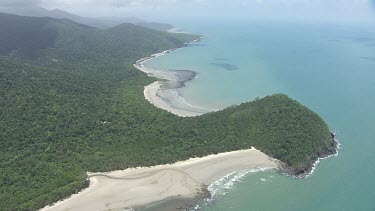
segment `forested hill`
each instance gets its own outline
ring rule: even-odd
[[[142,26],[153,29],[161,31],[164,31],[169,30],[175,28],[172,25],[163,23],[149,22],[140,22],[142,23],[138,23],[137,25]]]
[[[152,29],[163,31],[174,28],[172,25],[163,23],[152,22],[148,22],[134,17],[112,18],[94,18],[82,17],[68,12],[60,9],[54,9],[50,10],[40,7],[36,7],[30,6],[32,7],[19,7],[0,7],[0,13],[4,13],[22,16],[43,17],[47,17],[59,19],[68,19],[75,22],[97,28],[103,29],[107,29],[121,24],[122,23],[132,23],[136,25],[141,26]]]
[[[0,204],[1,210],[35,210],[68,196],[87,186],[86,172],[109,171],[138,166],[147,166],[175,162],[193,157],[234,150],[249,148],[253,146],[282,161],[297,174],[309,171],[313,163],[319,156],[334,153],[335,145],[332,141],[328,127],[318,115],[302,105],[284,95],[275,95],[220,111],[193,118],[181,118],[155,107],[143,98],[143,88],[154,80],[131,66],[139,58],[168,49],[182,47],[184,43],[198,38],[192,35],[171,34],[128,24],[121,25],[107,30],[101,30],[81,25],[70,21],[47,18],[32,18],[6,15],[0,17],[0,24],[8,29],[1,28],[0,49],[7,49],[2,51],[0,61]],[[43,37],[47,39],[37,45],[27,45]]]
[[[57,58],[63,62],[67,61],[72,62],[83,62],[87,59],[107,61],[113,58],[119,59],[120,57],[127,60],[145,56],[162,48],[167,49],[171,48],[182,47],[184,43],[198,38],[198,36],[188,35],[177,35],[154,30],[128,23],[125,23],[106,30],[99,29],[76,23],[67,19],[56,19],[44,17],[28,17],[12,15],[0,13],[0,55],[9,55],[13,57],[28,58],[49,59],[54,62]],[[50,56],[57,57],[51,60]],[[42,62],[48,62],[47,59]]]
[[[58,35],[56,31],[47,26],[51,19],[49,18],[27,18],[19,16],[9,15],[0,13],[0,55],[7,55],[12,53],[16,53],[30,57],[35,55],[35,49],[42,49],[54,46],[54,42]]]

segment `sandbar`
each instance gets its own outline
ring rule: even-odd
[[[165,55],[171,52],[173,50],[168,50],[160,53],[154,54],[149,57],[144,58],[137,61],[134,65],[137,69],[145,73],[151,77],[157,78],[157,81],[149,85],[144,87],[144,95],[147,100],[154,105],[159,108],[167,111],[181,117],[191,117],[198,116],[202,115],[206,113],[217,111],[219,109],[214,109],[206,108],[188,103],[181,95],[181,89],[185,87],[185,83],[192,80],[196,77],[197,73],[189,70],[159,70],[144,66],[146,62],[154,58]]]

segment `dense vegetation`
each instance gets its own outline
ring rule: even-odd
[[[141,26],[156,30],[163,31],[169,30],[175,28],[172,25],[163,23],[149,22],[143,22],[136,24],[139,26]]]
[[[65,197],[87,186],[86,172],[107,171],[131,167],[170,163],[192,157],[233,150],[249,148],[253,146],[284,162],[299,173],[310,169],[313,160],[323,151],[330,151],[333,147],[328,127],[319,116],[297,102],[284,95],[275,95],[220,111],[193,118],[181,118],[156,108],[143,98],[143,87],[154,80],[131,66],[138,59],[160,51],[183,46],[185,42],[196,39],[196,36],[170,34],[128,24],[105,30],[101,30],[76,24],[70,21],[41,18],[13,17],[9,15],[7,19],[0,18],[2,28],[11,29],[13,24],[17,24],[10,37],[18,37],[47,27],[52,36],[45,40],[46,44],[25,46],[10,45],[0,38],[0,45],[12,50],[2,51],[0,62],[0,205],[2,210],[36,209]],[[38,39],[37,36],[30,36],[28,40]],[[28,21],[34,22],[31,28]]]
[[[48,10],[41,7],[34,7],[36,6],[28,7],[0,7],[0,13],[4,13],[17,15],[21,16],[44,17],[48,17],[58,19],[66,19],[82,24],[93,27],[103,29],[107,29],[119,25],[124,22],[128,23],[132,23],[136,25],[156,30],[163,31],[174,28],[172,25],[163,23],[151,22],[147,22],[143,20],[136,18],[132,17],[118,18],[120,19],[114,18],[94,18],[82,17],[68,12],[63,10],[57,9]]]
[[[47,48],[53,46],[57,33],[53,30],[47,27],[50,20],[49,18],[26,18],[22,17],[3,14],[0,13],[0,29],[0,43],[1,41],[0,50],[0,55],[4,55],[17,52],[21,54],[25,54],[29,56],[34,56],[35,50],[40,49]]]

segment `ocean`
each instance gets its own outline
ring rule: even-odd
[[[202,34],[205,38],[182,49],[178,49],[167,55],[148,61],[145,65],[157,69],[191,70],[198,73],[198,77],[188,83],[181,91],[181,96],[191,104],[213,109],[219,109],[276,93],[284,93],[304,104],[324,118],[332,131],[337,131],[337,136],[341,144],[339,155],[321,161],[312,175],[304,179],[298,179],[286,176],[276,171],[254,172],[247,173],[237,172],[210,186],[213,195],[212,199],[201,205],[201,210],[321,210],[375,210],[375,111],[375,37],[375,26],[321,24],[305,23],[237,22],[213,22],[180,22],[174,24],[185,31]]]

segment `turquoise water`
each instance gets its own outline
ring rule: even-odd
[[[198,78],[188,83],[182,94],[185,99],[193,104],[211,108],[222,108],[275,93],[284,93],[306,105],[321,115],[327,122],[332,130],[339,131],[338,137],[342,145],[339,156],[324,160],[320,163],[312,176],[306,179],[295,179],[284,176],[277,172],[266,172],[250,173],[226,188],[222,187],[215,196],[213,201],[203,206],[202,210],[375,210],[375,114],[374,110],[375,106],[375,27],[364,26],[270,23],[238,23],[234,24],[216,23],[179,23],[185,30],[206,35],[207,37],[193,46],[177,50],[170,54],[150,61],[147,65],[155,68],[176,69],[186,69],[198,72]]]

